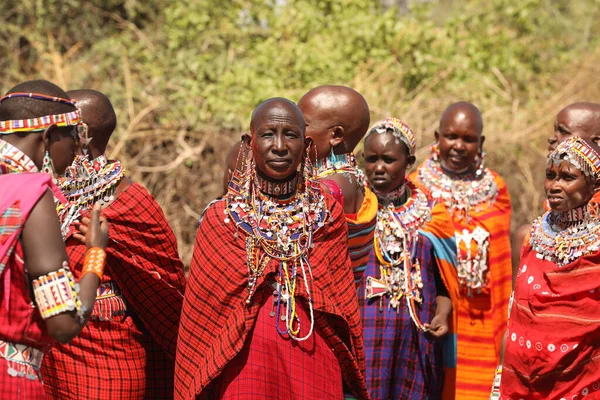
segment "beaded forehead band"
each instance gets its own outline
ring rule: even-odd
[[[79,126],[82,122],[80,109],[76,109],[67,113],[52,115],[38,117],[29,119],[17,120],[0,121],[0,135],[22,132],[39,132],[44,130],[53,125],[58,127],[75,126]],[[18,92],[11,93],[0,98],[0,103],[11,98],[30,98],[40,100],[60,103],[77,107],[74,101],[62,98],[33,93],[25,93]]]
[[[600,174],[600,155],[587,143],[579,137],[572,137],[561,142],[555,150],[548,156],[548,162],[559,163],[563,161],[566,161],[574,166],[587,176],[598,178]]]
[[[383,134],[390,130],[396,139],[396,143],[403,142],[408,148],[410,156],[414,155],[416,150],[416,139],[414,134],[409,127],[397,118],[386,118],[386,119],[379,121],[372,126],[366,136],[368,137],[373,133]]]

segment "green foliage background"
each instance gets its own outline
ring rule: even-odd
[[[550,133],[553,116],[567,103],[580,99],[600,101],[597,77],[600,0],[484,0],[458,1],[294,0],[146,0],[3,0],[4,11],[0,17],[0,90],[4,92],[22,80],[43,77],[68,89],[93,88],[107,93],[117,109],[120,122],[110,154],[125,160],[134,178],[143,182],[162,204],[178,236],[183,257],[188,260],[197,217],[205,204],[220,193],[221,164],[229,146],[247,126],[253,106],[268,97],[283,96],[296,100],[313,86],[329,83],[351,85],[364,94],[372,108],[372,119],[392,115],[404,119],[419,135],[419,145],[429,144],[438,116],[449,103],[463,99],[475,102],[484,112],[490,164],[506,176],[515,202],[515,222],[519,224],[537,215],[540,203],[538,163],[543,162],[544,140]]]

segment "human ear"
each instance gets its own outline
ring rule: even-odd
[[[334,148],[340,145],[343,141],[345,134],[345,129],[341,126],[335,126],[333,129],[333,135],[331,139],[330,140],[330,145]]]
[[[435,130],[434,133],[434,137],[436,142],[439,142],[440,135],[438,130]]]
[[[485,140],[485,136],[481,136],[480,139],[479,149],[481,153],[483,150],[483,145]]]
[[[406,170],[410,170],[416,161],[416,157],[413,155],[409,156],[408,155],[406,162]]]

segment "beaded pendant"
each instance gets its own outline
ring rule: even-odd
[[[338,155],[332,153],[329,157],[317,160],[314,165],[314,175],[316,179],[322,179],[336,174],[341,173],[348,179],[350,183],[353,183],[353,176],[358,186],[363,187],[365,183],[365,177],[363,171],[359,168],[353,153],[340,154]]]
[[[422,294],[423,284],[419,260],[413,260],[419,235],[418,230],[427,222],[431,220],[431,211],[426,196],[409,181],[405,181],[405,188],[401,192],[409,196],[402,206],[395,206],[389,197],[382,199],[379,195],[380,207],[378,211],[374,245],[376,254],[380,264],[380,278],[367,277],[365,295],[367,299],[380,298],[380,310],[383,311],[383,297],[389,297],[388,307],[400,313],[401,299],[405,297],[411,319],[420,330],[425,331],[426,329],[417,316],[415,303],[422,303]]]

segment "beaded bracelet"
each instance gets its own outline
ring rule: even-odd
[[[98,276],[100,280],[102,279],[106,257],[106,252],[102,248],[96,247],[92,247],[87,250],[85,255],[83,268],[81,277],[88,273],[92,273]]]
[[[490,396],[490,400],[499,400],[500,398],[500,387],[502,371],[502,365],[499,365],[496,370],[492,388]]]
[[[61,269],[39,277],[32,282],[35,299],[42,318],[46,319],[59,314],[75,310],[79,313],[82,307],[81,301],[79,297],[79,285],[75,280],[68,266],[68,262],[64,261]]]

